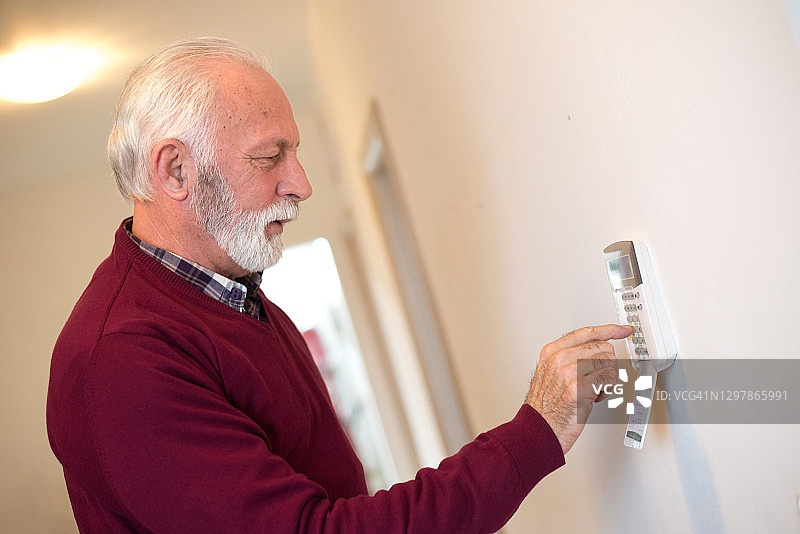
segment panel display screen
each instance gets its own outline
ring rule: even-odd
[[[633,278],[633,268],[630,256],[628,255],[624,255],[607,261],[609,271],[613,280],[618,283],[625,279]]]

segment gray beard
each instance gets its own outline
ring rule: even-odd
[[[284,198],[274,203],[264,210],[254,211],[241,210],[237,205],[227,181],[216,166],[207,164],[198,166],[198,176],[197,185],[190,202],[200,225],[207,233],[213,237],[217,244],[235,263],[248,272],[260,272],[276,264],[282,256],[284,247],[280,233],[267,236],[266,229],[270,222],[296,218],[298,213],[298,203]]]

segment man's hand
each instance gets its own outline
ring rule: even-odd
[[[595,393],[597,386],[616,383],[618,364],[612,345],[606,341],[613,339],[622,339],[632,334],[632,327],[611,324],[610,325],[586,327],[567,334],[543,348],[531,383],[526,402],[540,413],[549,424],[558,438],[565,454],[572,446],[580,434],[591,412],[593,403],[603,400],[607,395]],[[577,359],[592,360],[593,365],[577,367]]]

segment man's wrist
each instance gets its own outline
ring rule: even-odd
[[[494,429],[490,433],[504,445],[517,466],[522,482],[528,491],[546,475],[565,464],[565,460],[561,445],[555,433],[547,422],[538,411],[526,403],[519,410],[512,420]]]

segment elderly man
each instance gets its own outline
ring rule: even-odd
[[[435,469],[422,469],[415,479],[368,496],[362,467],[338,422],[322,380],[301,337],[288,318],[259,291],[260,272],[274,264],[282,253],[281,232],[312,190],[297,157],[299,134],[288,100],[255,53],[222,38],[179,42],[151,56],[133,72],[121,94],[109,143],[110,159],[121,193],[134,201],[133,215],[117,229],[112,253],[99,267],[64,328],[53,353],[47,411],[50,443],[63,468],[74,513],[81,531],[109,533],[382,532],[463,533],[496,531],[508,520],[535,483],[562,464],[597,399],[590,385],[615,381],[616,359],[609,341],[630,335],[628,327],[609,325],[578,330],[544,347],[525,403],[512,420],[479,436]],[[594,358],[593,371],[578,376],[577,358]]]

